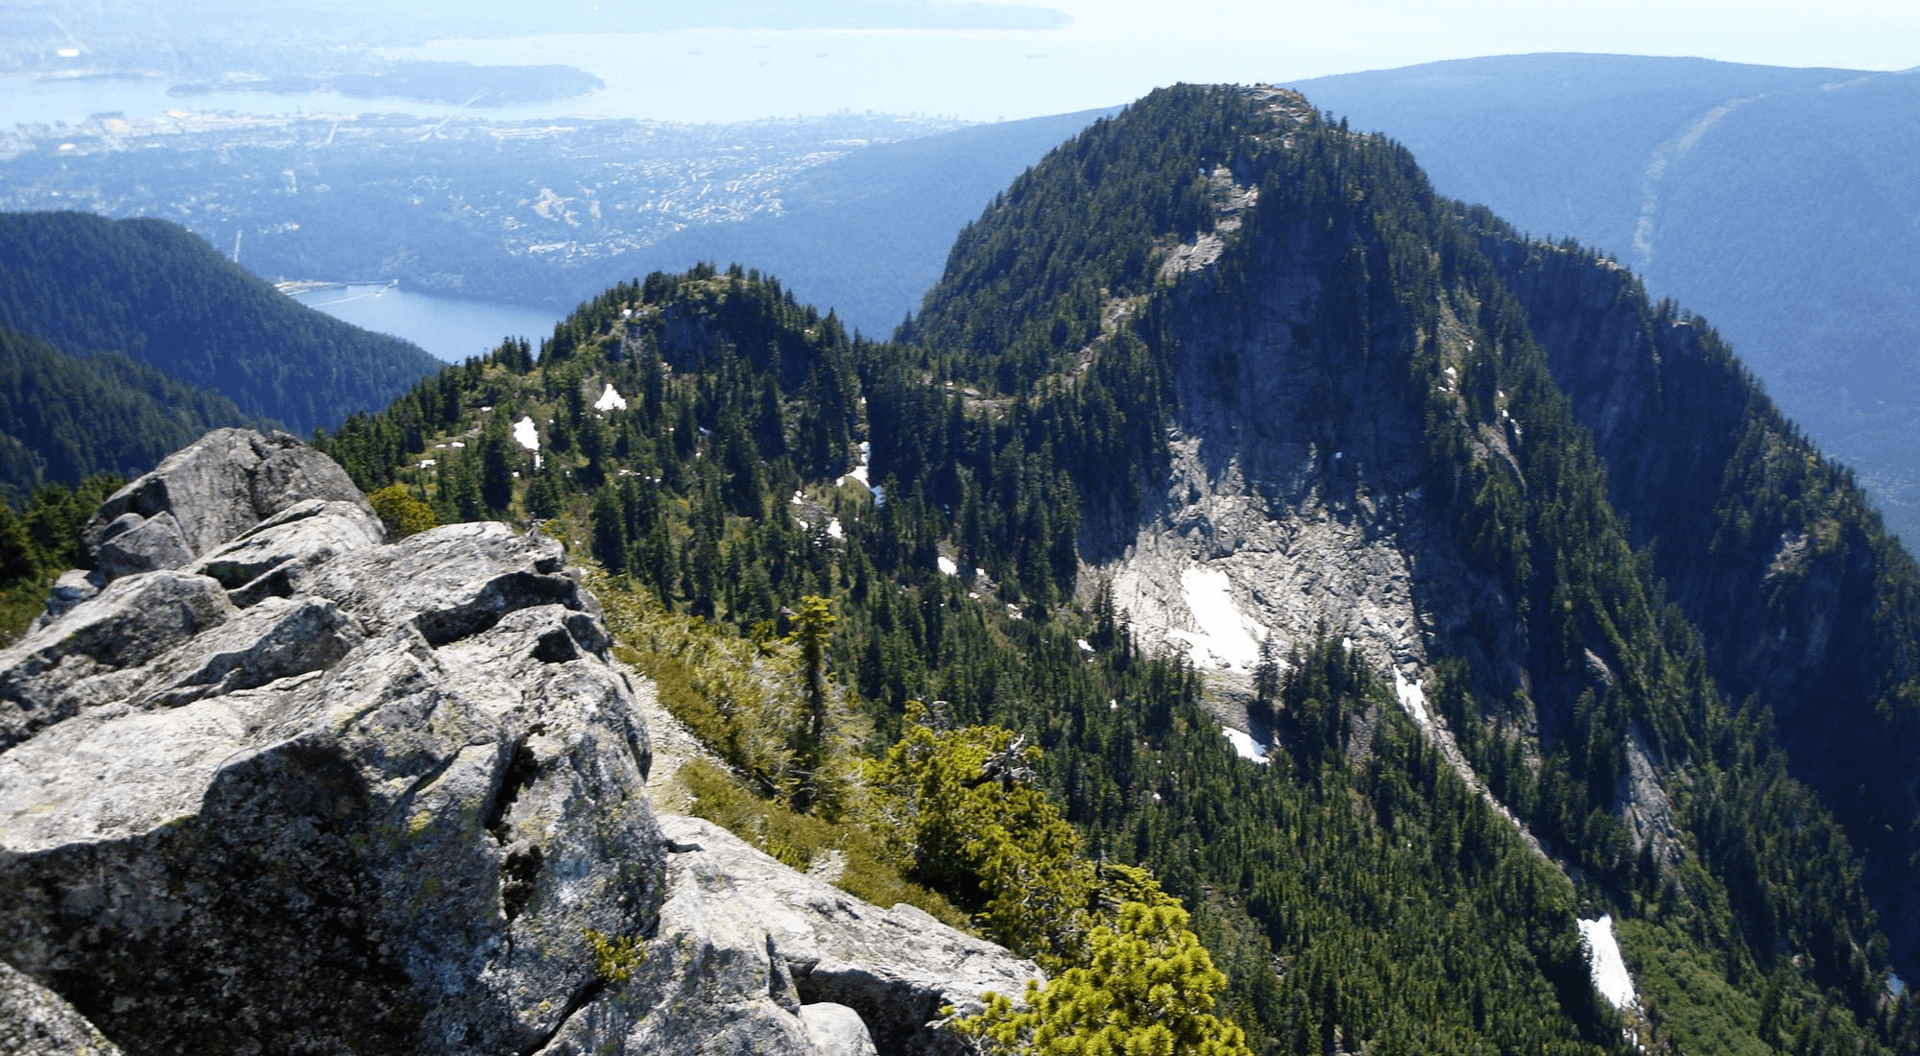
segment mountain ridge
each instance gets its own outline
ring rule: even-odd
[[[1236,721],[1308,774],[1333,759],[1389,758],[1440,785],[1503,870],[1545,848],[1564,882],[1618,920],[1649,992],[1642,1007],[1672,1010],[1676,1044],[1709,1047],[1725,1032],[1754,1037],[1756,1007],[1703,1026],[1694,934],[1714,933],[1732,987],[1771,977],[1815,1003],[1852,1010],[1819,1030],[1896,1032],[1878,1013],[1887,947],[1845,838],[1766,726],[1764,707],[1730,704],[1714,689],[1699,630],[1678,610],[1609,496],[1605,463],[1575,408],[1591,393],[1563,392],[1490,243],[1515,236],[1487,214],[1436,195],[1404,148],[1330,123],[1307,102],[1282,91],[1187,87],[1154,94],[1060,147],[1006,190],[955,244],[946,279],[890,347],[852,341],[757,272],[705,268],[614,289],[576,315],[541,356],[503,346],[489,370],[561,380],[559,391],[652,393],[638,417],[607,410],[598,425],[532,394],[531,418],[552,414],[555,440],[605,433],[571,460],[627,446],[633,472],[702,511],[692,520],[590,460],[592,548],[604,562],[704,618],[750,623],[774,615],[781,563],[851,562],[856,585],[887,571],[930,613],[974,594],[1016,635],[1058,633],[1064,653],[1111,673],[1135,654],[1185,670],[1129,718],[1125,690],[1072,689],[1042,637],[1025,646],[1032,673],[954,671],[928,614],[907,623],[889,602],[854,599],[840,657],[871,706],[923,694],[1026,729],[1067,760],[1053,771],[1082,826],[1155,867],[1187,899],[1228,898],[1214,918],[1240,1009],[1281,1008],[1302,980],[1263,981],[1257,933],[1310,964],[1348,942],[1400,941],[1414,958],[1425,925],[1389,914],[1323,948],[1279,924],[1317,897],[1271,875],[1248,886],[1246,860],[1279,861],[1253,817],[1174,814],[1189,794],[1311,815],[1315,808],[1222,762],[1201,763],[1200,732]],[[408,470],[404,433],[444,435],[446,397],[426,388],[334,449],[369,486],[399,481],[440,502],[459,478]],[[777,394],[844,355],[846,374],[805,378],[806,391],[853,391],[818,425],[772,417]],[[1655,314],[1634,286],[1578,279],[1570,289],[1583,312],[1618,304],[1628,321]],[[1605,1015],[1582,1006],[1575,986],[1538,1020],[1596,1039]],[[676,413],[689,373],[739,377]],[[825,483],[852,471],[886,499],[870,509]],[[844,436],[799,464],[779,436]],[[672,463],[702,453],[733,469],[704,483]],[[1600,277],[1618,266],[1572,247],[1541,247]],[[1736,370],[1714,397],[1736,407],[1759,396]],[[535,479],[527,505],[564,518],[570,506]],[[1136,721],[1150,751],[1102,764]],[[1543,940],[1531,956],[1565,987],[1563,951]],[[783,544],[779,496],[791,494],[803,535]],[[1876,873],[1883,905],[1907,876]],[[1391,784],[1363,793],[1393,817]],[[1613,350],[1646,352],[1619,326]],[[1300,1019],[1260,1020],[1280,1038]],[[1820,891],[1803,904],[1769,892]]]

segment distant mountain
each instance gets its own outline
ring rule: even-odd
[[[97,472],[132,478],[149,470],[168,454],[214,427],[257,423],[221,395],[174,380],[156,369],[112,351],[83,357],[64,353],[31,336],[0,327],[0,497],[18,507],[37,487],[49,483],[76,484]]]
[[[1671,297],[1709,317],[1782,406],[1827,453],[1854,467],[1898,535],[1920,541],[1920,298],[1920,254],[1912,251],[1920,209],[1920,74],[1737,65],[1700,60],[1597,55],[1543,54],[1462,60],[1303,81],[1296,86],[1358,130],[1381,131],[1408,146],[1442,193],[1485,204],[1536,236],[1571,236],[1636,269],[1656,298]]]
[[[886,335],[915,307],[939,275],[956,233],[1015,178],[1059,143],[1115,110],[1108,109],[978,126],[864,149],[799,173],[779,189],[780,210],[732,223],[693,225],[636,251],[618,262],[628,275],[654,270],[680,271],[698,262],[747,263],[778,276],[809,302],[831,307],[851,326],[873,336]],[[608,283],[623,276],[608,268]]]
[[[438,370],[442,363],[410,343],[364,331],[293,302],[264,281],[228,261],[197,236],[170,222],[147,219],[115,221],[83,213],[0,214],[0,326],[34,337],[72,356],[115,352],[184,383],[218,393],[251,419],[274,419],[301,433],[337,426],[349,413],[382,407],[424,375]]]

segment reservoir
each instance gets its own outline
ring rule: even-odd
[[[295,291],[290,294],[301,303],[359,327],[410,341],[442,360],[456,363],[494,350],[505,337],[526,337],[537,350],[541,339],[548,337],[562,316],[552,311],[519,305],[468,300],[407,290],[394,283],[331,285]]]

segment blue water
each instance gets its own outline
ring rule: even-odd
[[[299,302],[362,328],[409,340],[439,358],[453,363],[494,350],[505,337],[525,337],[537,347],[541,338],[549,336],[562,315],[553,311],[517,305],[469,300],[411,291],[391,285],[373,284],[324,289],[294,295]]]

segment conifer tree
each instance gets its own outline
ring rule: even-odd
[[[1228,983],[1187,925],[1189,915],[1175,903],[1130,903],[1121,908],[1116,924],[1096,927],[1090,937],[1092,955],[1089,964],[1070,968],[1044,986],[1031,980],[1020,1006],[1004,995],[989,993],[985,1012],[954,1023],[954,1029],[983,1043],[987,1051],[1001,1055],[1070,1053],[1108,1056],[1252,1056],[1240,1027],[1214,1015],[1215,997]]]
[[[795,741],[795,754],[800,780],[792,801],[796,810],[806,812],[814,808],[819,797],[821,772],[826,766],[830,743],[828,691],[825,659],[834,619],[826,597],[808,596],[802,599],[799,611],[794,615],[791,639],[800,649],[805,698],[805,707]]]

